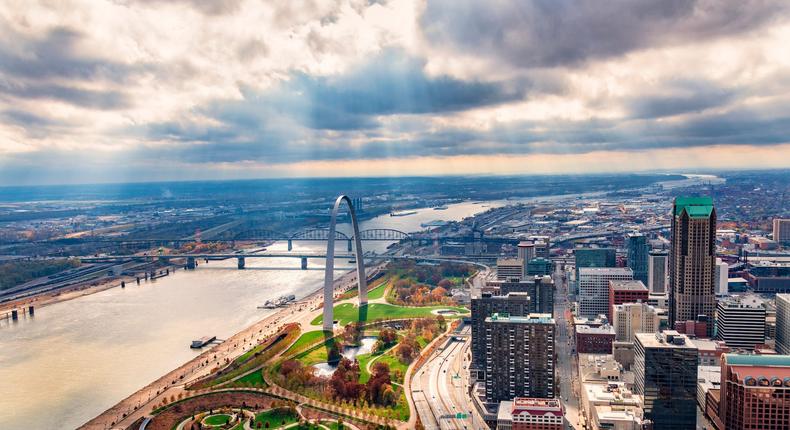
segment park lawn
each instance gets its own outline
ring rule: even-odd
[[[380,299],[383,297],[386,290],[389,284],[389,281],[385,281],[373,289],[368,292],[368,300],[374,300]]]
[[[261,370],[257,370],[244,376],[235,381],[239,385],[245,386],[247,385],[251,385],[255,387],[266,387],[266,384],[263,378],[262,372]]]
[[[466,308],[449,306],[438,306],[410,307],[376,303],[366,305],[367,313],[365,317],[361,319],[359,306],[349,303],[343,303],[334,307],[334,317],[339,323],[342,326],[354,321],[368,321],[392,319],[414,318],[427,317],[436,317],[431,312],[440,309],[447,309],[454,310],[462,314],[466,314],[468,312]],[[323,315],[319,315],[310,323],[313,325],[320,325],[323,320]]]
[[[338,421],[333,421],[323,420],[319,423],[327,427],[331,430],[344,430],[349,428],[343,424],[342,427],[338,426]]]
[[[280,408],[278,409],[271,409],[263,412],[256,415],[255,419],[251,424],[251,428],[256,429],[258,422],[262,423],[262,428],[276,428],[298,422],[298,416],[286,408]],[[268,421],[269,426],[265,425]]]
[[[306,365],[311,365],[328,361],[328,350],[332,348],[337,340],[334,338],[330,338],[307,350],[297,354],[294,358]]]
[[[380,356],[375,362],[381,362],[386,363],[390,369],[390,373],[392,376],[395,370],[400,370],[400,375],[405,375],[407,369],[409,365],[401,362],[400,359],[391,353]],[[401,384],[403,383],[403,376],[397,379],[393,378],[393,382]]]
[[[302,334],[297,341],[282,355],[287,356],[303,351],[307,347],[311,346],[316,343],[323,338],[324,331],[320,330],[316,330],[314,331],[310,331]],[[328,332],[330,337],[332,336],[331,332]]]
[[[227,414],[218,414],[205,417],[203,421],[206,425],[217,426],[225,424],[229,422],[231,416]]]

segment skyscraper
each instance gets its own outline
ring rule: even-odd
[[[712,323],[715,305],[715,287],[714,282],[715,256],[716,212],[711,197],[676,197],[673,207],[672,228],[669,267],[670,274],[669,319],[672,325],[678,322],[693,321],[704,315],[700,320],[707,320],[706,331],[708,337],[713,331]]]
[[[650,294],[663,294],[667,292],[668,258],[668,252],[663,250],[651,250],[648,254],[648,282],[647,284]]]
[[[471,326],[472,360],[471,369],[478,371],[476,378],[481,379],[485,377],[482,371],[485,367],[485,357],[486,345],[484,325],[485,320],[493,314],[498,313],[506,314],[516,316],[524,316],[530,314],[530,305],[531,299],[529,294],[525,292],[515,292],[500,296],[493,295],[490,293],[483,293],[481,297],[474,297],[471,301]]]
[[[484,321],[485,335],[485,380],[486,402],[495,403],[519,397],[530,397],[551,398],[555,397],[555,386],[554,340],[555,322],[548,314],[531,314],[527,316],[513,316],[494,314]]]
[[[634,365],[635,381],[634,392],[643,396],[644,417],[653,421],[653,430],[696,429],[696,397],[698,350],[685,335],[679,334],[675,331],[666,331],[660,334],[644,333],[635,334],[635,358]]]
[[[641,281],[646,285],[648,282],[648,253],[649,247],[645,236],[640,233],[632,233],[627,235],[627,259],[628,265],[633,271],[635,280]]]
[[[574,250],[576,286],[576,293],[578,293],[579,281],[579,269],[589,267],[616,267],[616,254],[615,249],[609,248],[578,248]]]
[[[633,279],[633,271],[629,268],[598,268],[586,267],[579,269],[579,304],[580,302],[579,315],[586,317],[595,317],[602,314],[609,315],[609,281],[614,280],[629,280]]]

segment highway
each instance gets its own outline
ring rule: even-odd
[[[555,291],[554,314],[556,325],[555,348],[557,355],[557,364],[556,369],[559,382],[561,400],[564,406],[566,421],[573,429],[581,429],[579,422],[578,377],[578,368],[575,363],[576,355],[572,326],[569,322],[570,312],[568,297],[568,285],[561,271],[556,271],[553,275],[556,287]]]
[[[412,393],[417,411],[426,430],[463,429],[482,428],[474,425],[482,420],[472,415],[473,410],[467,389],[468,385],[468,355],[470,346],[469,327],[465,327],[461,333],[466,336],[464,340],[452,340],[437,349],[416,375],[412,383]],[[458,413],[466,414],[466,418],[456,418]]]

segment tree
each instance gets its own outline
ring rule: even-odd
[[[440,288],[448,289],[452,288],[453,284],[453,282],[451,280],[444,278],[437,283],[437,287],[442,287]]]
[[[381,330],[379,334],[379,339],[386,345],[394,343],[397,339],[397,334],[395,330],[388,327]]]

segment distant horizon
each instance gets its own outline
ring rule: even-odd
[[[124,181],[55,183],[0,184],[0,189],[19,188],[46,187],[91,186],[138,184],[200,183],[209,182],[236,182],[270,180],[280,180],[284,181],[291,180],[299,181],[320,180],[342,180],[387,179],[400,178],[417,179],[424,178],[428,179],[439,178],[470,178],[545,177],[580,176],[598,177],[603,176],[652,175],[699,175],[717,173],[738,172],[781,171],[786,170],[790,171],[790,167],[774,168],[714,169],[658,170],[601,172],[555,173],[490,174],[451,174],[417,175],[361,176],[299,176],[220,178],[190,179],[171,179],[143,181]]]

